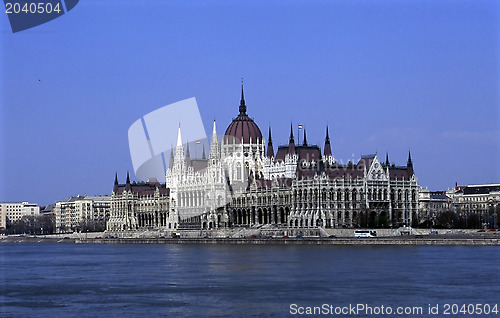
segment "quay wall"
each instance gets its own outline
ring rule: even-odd
[[[277,239],[255,239],[233,238],[191,238],[169,239],[134,239],[130,238],[104,239],[75,240],[75,243],[93,243],[116,244],[242,244],[265,245],[454,245],[477,246],[500,246],[500,240],[497,238],[411,238],[408,237],[404,238],[329,238]]]
[[[477,237],[470,235],[439,235],[435,236],[421,237],[410,236],[386,238],[381,237],[377,238],[279,238],[272,239],[270,238],[69,238],[59,239],[61,238],[27,237],[9,236],[0,239],[0,243],[63,243],[92,244],[227,244],[240,245],[244,244],[263,245],[443,245],[482,246],[500,246],[500,237],[497,235],[488,235]]]

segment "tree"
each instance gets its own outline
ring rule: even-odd
[[[26,215],[20,219],[8,224],[5,232],[8,234],[50,234],[54,233],[55,227],[55,221],[53,215],[37,215],[39,216]]]

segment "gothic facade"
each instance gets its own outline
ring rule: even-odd
[[[419,188],[410,153],[406,166],[390,165],[388,155],[384,163],[375,155],[362,156],[357,163],[350,162],[344,165],[336,161],[332,153],[329,132],[327,126],[323,152],[319,146],[308,144],[305,130],[302,144],[296,144],[291,128],[288,145],[279,146],[274,153],[270,128],[268,133],[267,148],[259,127],[248,115],[242,88],[238,115],[227,128],[223,136],[218,137],[214,121],[208,158],[194,159],[190,157],[189,148],[185,149],[179,126],[176,150],[171,155],[164,188],[158,186],[154,196],[148,196],[153,205],[143,205],[144,198],[130,187],[122,189],[116,182],[112,197],[112,215],[121,215],[113,219],[113,228],[139,228],[152,225],[167,229],[191,228],[206,229],[233,227],[257,227],[269,224],[275,227],[298,228],[379,227],[410,225],[418,210]],[[151,207],[154,223],[138,221],[137,216],[145,213],[139,208]],[[131,206],[128,198],[135,198]],[[154,213],[158,213],[163,216],[158,219]]]
[[[384,163],[375,155],[363,156],[357,163],[339,164],[332,154],[330,140],[327,127],[323,154],[318,146],[308,144],[305,131],[302,145],[295,144],[292,128],[290,132],[289,145],[278,147],[275,155],[270,130],[266,147],[260,129],[246,113],[246,106],[243,91],[237,116],[230,124],[222,138],[218,139],[214,122],[209,158],[193,161],[184,152],[180,129],[173,164],[166,172],[166,184],[176,202],[171,201],[180,221],[199,224],[200,228],[215,228],[233,226],[257,226],[265,224],[273,224],[278,226],[304,228],[313,227],[373,227],[410,225],[418,210],[418,182],[414,174],[412,158],[409,153],[406,167],[391,165],[387,155]]]
[[[174,222],[171,218],[174,214],[169,212],[170,201],[169,190],[162,185],[156,180],[149,181],[145,183],[131,183],[127,173],[127,179],[125,184],[119,184],[117,176],[115,176],[115,181],[113,190],[110,200],[110,216],[105,228],[109,231],[120,231],[157,228],[170,228]]]

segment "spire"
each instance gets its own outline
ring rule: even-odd
[[[307,141],[306,134],[306,130],[304,127],[303,142],[303,146],[308,146]]]
[[[178,131],[177,146],[178,148],[178,146],[182,146],[182,140],[181,135],[180,122],[179,124]]]
[[[267,157],[270,158],[274,157],[274,152],[272,143],[271,132],[271,128],[269,127],[268,143],[267,150]]]
[[[246,108],[247,110],[245,103],[244,96],[243,79],[242,77],[242,82],[241,86],[242,88],[241,93],[241,97],[239,109],[240,115],[246,115]]]
[[[179,125],[178,132],[177,145],[175,151],[174,161],[175,163],[179,163],[184,162],[184,151],[182,141],[180,123]]]
[[[293,128],[292,122],[291,124],[290,135],[289,140],[289,144],[294,144]]]
[[[127,170],[127,176],[125,188],[126,191],[130,191],[131,189],[130,179],[129,177],[129,173]]]
[[[414,174],[413,164],[412,162],[410,150],[409,149],[408,157],[407,168],[409,175],[410,179]]]
[[[291,122],[291,128],[290,133],[289,144],[288,153],[291,155],[295,154],[295,147],[293,133],[293,126]]]
[[[330,142],[328,126],[326,128],[326,134],[324,150],[324,156],[331,156],[331,146]]]
[[[205,160],[206,158],[205,150],[205,146],[203,143],[203,148],[202,159]]]
[[[215,119],[213,125],[213,130],[212,134],[211,143],[210,149],[209,158],[220,158],[219,149],[220,151],[219,147],[216,129],[216,124]]]
[[[211,142],[212,148],[215,142],[216,145],[218,141],[217,136],[216,128],[216,124],[215,119],[213,123],[213,128]]]
[[[117,193],[119,185],[118,182],[117,173],[115,173],[115,179],[114,183],[113,192]]]
[[[388,156],[388,152],[386,152],[386,163],[385,161],[386,166],[390,166],[389,157]]]

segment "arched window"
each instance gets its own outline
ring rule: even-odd
[[[242,177],[241,163],[238,162],[236,165],[236,180],[241,181]]]

